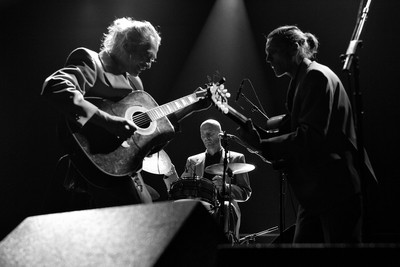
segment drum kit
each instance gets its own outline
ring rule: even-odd
[[[179,179],[171,185],[171,189],[169,193],[171,200],[179,201],[190,200],[200,200],[211,214],[215,214],[218,209],[220,205],[217,197],[218,195],[217,189],[211,180],[197,176],[195,177],[183,177]],[[238,174],[248,172],[254,169],[256,167],[254,165],[243,163],[228,163],[228,172],[231,172],[233,174]],[[211,165],[205,168],[205,172],[215,175],[223,175],[223,163],[217,164]]]
[[[211,180],[197,176],[195,177],[182,177],[173,183],[169,192],[169,198],[176,201],[193,200],[200,200],[205,206],[209,212],[213,214],[217,209],[220,204],[217,198],[217,189]],[[164,150],[160,150],[160,151],[144,158],[142,166],[142,170],[154,174],[164,174],[168,172],[172,165],[171,161],[168,155]],[[228,163],[227,168],[227,172],[229,176],[249,172],[255,169],[255,165],[244,163]],[[224,163],[209,165],[204,171],[210,174],[222,176],[224,171]]]
[[[173,183],[169,192],[169,199],[175,201],[200,201],[205,207],[211,215],[218,219],[217,216],[222,217],[221,224],[228,220],[230,210],[230,198],[228,203],[226,198],[221,199],[224,203],[223,205],[218,199],[218,190],[212,181],[202,177],[196,176],[194,177],[182,177]],[[168,172],[172,165],[170,158],[164,150],[161,151],[149,156],[144,159],[142,169],[149,173],[158,174],[164,174]],[[204,171],[210,174],[223,176],[227,175],[231,177],[236,174],[240,174],[249,172],[255,169],[254,165],[246,163],[225,163],[227,162],[207,166]],[[247,242],[260,234],[264,234],[264,232],[254,234],[241,239],[231,241],[234,243],[240,243]],[[269,232],[276,230],[275,228],[266,230]],[[226,230],[228,226],[223,229]],[[230,239],[230,236],[226,236]]]
[[[183,177],[179,179],[171,185],[170,198],[174,200],[197,199],[203,202],[210,211],[214,210],[218,206],[217,193],[215,186],[210,180],[198,176],[194,177]],[[160,150],[160,151],[144,158],[142,166],[142,170],[154,174],[158,174],[158,175],[167,173],[170,169],[172,165],[171,160],[168,155],[164,150]],[[228,163],[227,172],[230,176],[233,175],[249,172],[255,169],[255,166],[247,163]],[[209,166],[205,168],[205,172],[215,175],[223,175],[224,169],[224,163]]]

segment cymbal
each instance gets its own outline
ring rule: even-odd
[[[163,149],[158,152],[148,156],[143,159],[142,168],[145,171],[154,174],[164,174],[171,170],[172,163],[168,155]]]
[[[227,170],[229,169],[231,170],[233,174],[237,174],[246,173],[251,171],[255,169],[255,166],[251,164],[243,163],[228,163],[227,166]],[[216,175],[221,175],[223,174],[224,164],[222,163],[218,163],[220,164],[214,164],[209,166],[205,168],[205,172]]]

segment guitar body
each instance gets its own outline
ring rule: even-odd
[[[154,99],[147,93],[143,91],[134,91],[118,102],[114,102],[98,98],[87,99],[100,109],[112,115],[124,117],[133,121],[137,128],[134,134],[126,140],[122,140],[107,131],[103,128],[88,122],[79,130],[67,121],[67,125],[75,145],[76,157],[84,164],[92,164],[101,172],[106,175],[119,177],[128,175],[139,170],[145,157],[168,143],[173,137],[175,133],[174,129],[167,117],[161,117],[154,121],[151,120],[146,112],[158,106]]]

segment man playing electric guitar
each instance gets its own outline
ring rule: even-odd
[[[140,174],[141,164],[144,157],[159,150],[172,138],[179,121],[194,112],[208,108],[212,104],[208,99],[194,94],[169,105],[165,105],[159,108],[151,96],[144,92],[139,74],[150,67],[156,60],[161,38],[152,24],[146,21],[137,21],[130,18],[120,18],[113,21],[104,37],[100,53],[84,48],[77,48],[69,56],[64,67],[52,74],[45,80],[41,94],[59,111],[67,118],[67,132],[70,132],[67,155],[64,159],[68,159],[68,169],[65,183],[74,187],[78,186],[90,194],[92,207],[94,208],[153,202]],[[98,97],[97,102],[88,101],[89,97]]]
[[[271,66],[277,77],[287,76],[291,78],[286,100],[286,106],[290,116],[290,132],[271,138],[262,138],[249,120],[247,127],[241,127],[239,132],[242,139],[269,160],[286,160],[286,173],[293,192],[299,202],[293,243],[353,244],[362,242],[362,201],[360,181],[360,168],[368,167],[369,176],[374,179],[374,174],[366,156],[364,164],[357,162],[357,139],[351,103],[344,87],[338,76],[328,67],[315,61],[319,43],[315,35],[308,32],[304,32],[294,25],[289,25],[276,28],[268,34],[265,48],[266,60]]]

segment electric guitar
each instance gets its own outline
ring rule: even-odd
[[[76,160],[87,167],[87,164],[95,166],[95,175],[100,175],[105,174],[106,176],[119,177],[128,175],[139,170],[145,157],[152,153],[152,151],[165,145],[172,139],[175,133],[174,128],[166,116],[178,111],[193,104],[203,98],[211,98],[216,105],[217,101],[215,94],[221,94],[223,90],[223,84],[208,84],[206,89],[199,90],[191,94],[165,104],[158,106],[155,100],[147,93],[143,91],[134,91],[119,101],[115,102],[99,98],[86,99],[95,105],[100,109],[112,115],[123,117],[133,122],[137,129],[132,136],[125,140],[120,139],[99,126],[89,123],[85,124],[80,130],[66,119],[67,129],[72,140],[73,149]]]
[[[262,140],[268,138],[275,136],[279,133],[286,132],[289,126],[289,116],[286,114],[280,115],[269,118],[264,129],[253,122],[253,124]],[[218,92],[215,96],[215,102],[218,109],[229,118],[242,127],[247,128],[247,123],[250,119],[245,116],[232,107],[228,104],[228,100],[229,94],[226,94],[226,90]],[[236,142],[245,147],[248,151],[257,155],[265,162],[270,163],[257,149],[253,148],[249,145],[243,142],[241,139],[237,138]]]

